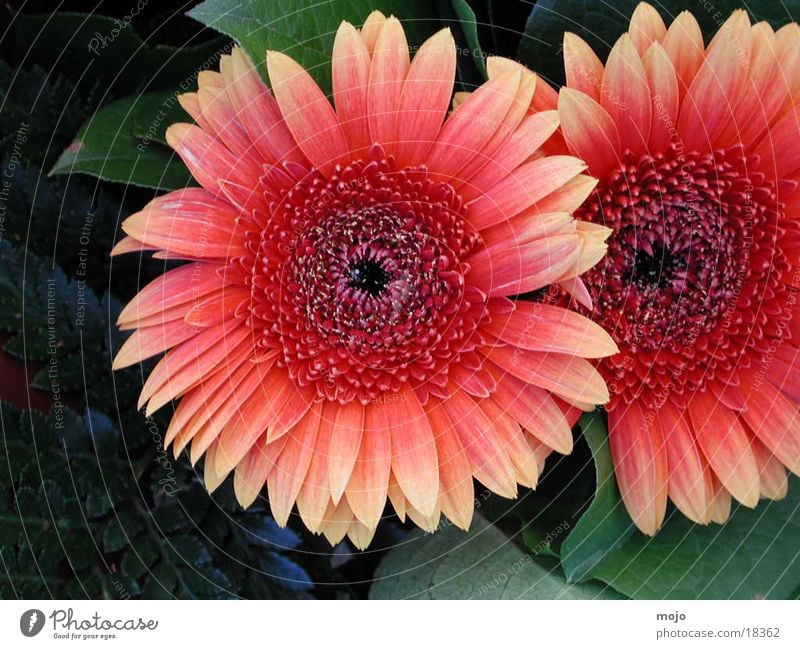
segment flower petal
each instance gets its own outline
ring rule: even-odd
[[[635,155],[646,151],[651,125],[651,98],[647,78],[639,55],[629,35],[624,33],[612,48],[607,61],[603,78],[604,91],[601,95],[601,104],[617,125],[622,149],[630,149]]]
[[[332,56],[332,75],[333,97],[337,117],[350,149],[354,153],[367,149],[372,144],[367,119],[367,90],[369,81],[370,55],[362,37],[350,23],[342,22],[335,37]]]
[[[454,83],[456,64],[456,51],[455,42],[449,29],[442,29],[423,44],[415,55],[403,86],[399,101],[397,132],[397,144],[395,148],[395,156],[400,167],[417,164],[426,157],[436,140],[446,116]]]
[[[619,165],[621,148],[619,132],[615,121],[603,107],[587,95],[579,91],[565,87],[559,92],[558,107],[562,130],[570,150],[575,155],[586,162],[590,173],[603,178],[611,169]]]
[[[367,94],[369,127],[371,140],[381,145],[388,154],[393,155],[397,147],[400,118],[399,108],[404,84],[410,65],[408,45],[402,25],[397,18],[391,16],[382,24],[372,55],[369,74],[369,84]]]
[[[291,58],[280,52],[271,51],[267,52],[267,67],[273,90],[284,119],[300,148],[313,165],[327,176],[336,164],[345,158],[349,150],[346,139],[333,108],[325,95],[306,70]]]
[[[584,359],[564,354],[534,352],[505,346],[490,348],[485,352],[486,357],[504,370],[522,380],[552,392],[569,402],[578,402],[596,404],[608,403],[609,395],[605,382],[593,365]]]
[[[532,351],[565,353],[586,358],[601,358],[619,352],[618,347],[608,333],[601,327],[586,317],[558,306],[532,302],[516,301],[514,311],[507,314],[492,313],[491,323],[484,326],[484,330],[515,347]]]
[[[706,392],[697,392],[692,397],[689,407],[689,414],[698,444],[713,471],[726,489],[740,502],[746,506],[753,507],[757,504],[759,495],[759,482],[758,467],[746,434],[733,411],[718,402]]]
[[[663,521],[666,510],[668,486],[667,454],[660,436],[649,423],[640,405],[636,401],[614,409],[609,413],[609,441],[617,479],[624,502],[634,522],[641,531],[651,536],[657,532]]]

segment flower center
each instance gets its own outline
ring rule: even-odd
[[[778,202],[773,186],[751,170],[754,163],[738,147],[707,154],[684,152],[672,147],[658,156],[644,155],[638,158],[627,152],[620,167],[608,177],[575,216],[610,226],[614,230],[605,260],[582,276],[595,302],[590,316],[612,333],[622,353],[601,363],[613,393],[627,400],[655,393],[688,393],[687,388],[700,389],[710,381],[725,380],[755,351],[769,346],[770,340],[787,334],[756,325],[759,309],[779,309],[788,296],[780,278],[789,266],[778,240],[782,233],[778,225],[783,206]]]
[[[679,256],[675,255],[660,242],[652,247],[652,251],[636,250],[632,271],[629,278],[636,286],[639,291],[653,291],[662,290],[673,284],[683,273],[685,277],[686,265],[685,260],[681,260]]]
[[[252,321],[262,333],[262,346],[282,350],[278,362],[299,385],[314,385],[320,396],[343,403],[356,399],[365,403],[388,391],[399,391],[404,382],[445,386],[450,362],[475,348],[478,324],[486,315],[485,298],[465,284],[465,260],[477,244],[478,235],[468,228],[461,200],[449,184],[432,181],[423,167],[398,170],[377,146],[367,159],[336,170],[329,180],[313,172],[295,179],[273,205],[260,237],[252,271],[253,296]]]
[[[373,259],[364,258],[357,261],[350,266],[349,279],[349,287],[372,297],[375,297],[383,293],[391,277],[390,273],[385,269],[381,262]]]

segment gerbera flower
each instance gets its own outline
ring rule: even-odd
[[[609,410],[610,443],[622,496],[639,529],[653,535],[663,522],[668,496],[685,515],[700,524],[727,519],[733,498],[752,508],[761,497],[782,498],[788,489],[785,467],[800,474],[800,373],[797,366],[800,335],[796,289],[799,283],[800,147],[800,27],[792,23],[775,32],[766,22],[751,25],[745,11],[735,11],[705,48],[698,24],[689,12],[680,13],[668,30],[655,8],[640,3],[625,34],[616,42],[604,66],[583,40],[568,33],[563,41],[567,83],[557,98],[562,132],[570,151],[587,162],[589,172],[601,181],[577,216],[613,227],[607,259],[583,277],[594,308],[585,312],[611,332],[622,353],[599,363],[612,395]]]
[[[181,104],[198,124],[172,124],[166,138],[201,185],[160,196],[122,224],[127,236],[114,251],[157,250],[160,257],[191,261],[147,285],[120,314],[119,327],[136,330],[119,351],[114,366],[121,368],[168,349],[143,386],[140,404],[150,413],[180,397],[165,439],[177,453],[190,444],[193,463],[205,455],[205,483],[213,491],[233,469],[236,498],[246,508],[266,484],[273,517],[284,526],[295,503],[305,524],[334,543],[347,534],[358,548],[368,545],[389,497],[397,514],[433,531],[442,513],[461,528],[469,525],[473,509],[473,476],[500,495],[514,498],[518,484],[534,486],[549,451],[570,452],[576,411],[608,400],[606,384],[589,360],[617,351],[609,336],[587,318],[559,307],[512,301],[509,297],[560,282],[574,288],[577,275],[602,258],[606,228],[581,229],[570,214],[586,196],[585,164],[572,156],[543,156],[538,148],[558,127],[556,111],[529,111],[536,78],[508,60],[489,60],[495,78],[478,89],[448,117],[457,53],[448,29],[427,40],[411,62],[401,22],[374,12],[360,31],[344,22],[336,35],[332,63],[333,105],[299,64],[279,52],[266,53],[271,93],[241,49],[221,59],[220,72],[202,72],[198,92],[181,96]]]

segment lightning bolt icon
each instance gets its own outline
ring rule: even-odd
[[[30,616],[29,621],[29,631],[33,631],[32,630],[37,621],[38,617],[37,612],[33,611]]]

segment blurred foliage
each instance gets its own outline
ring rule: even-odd
[[[20,413],[5,403],[0,409],[3,432],[2,445],[9,461],[0,467],[0,488],[11,497],[0,499],[0,552],[6,577],[0,581],[0,597],[32,598],[208,598],[233,597],[270,598],[305,595],[313,586],[308,574],[294,559],[302,539],[293,531],[279,529],[261,506],[242,513],[227,490],[210,499],[200,481],[188,464],[170,460],[161,445],[161,426],[153,420],[128,423],[124,437],[105,414],[89,410],[82,418],[67,408],[56,408],[48,415],[33,410]]]

